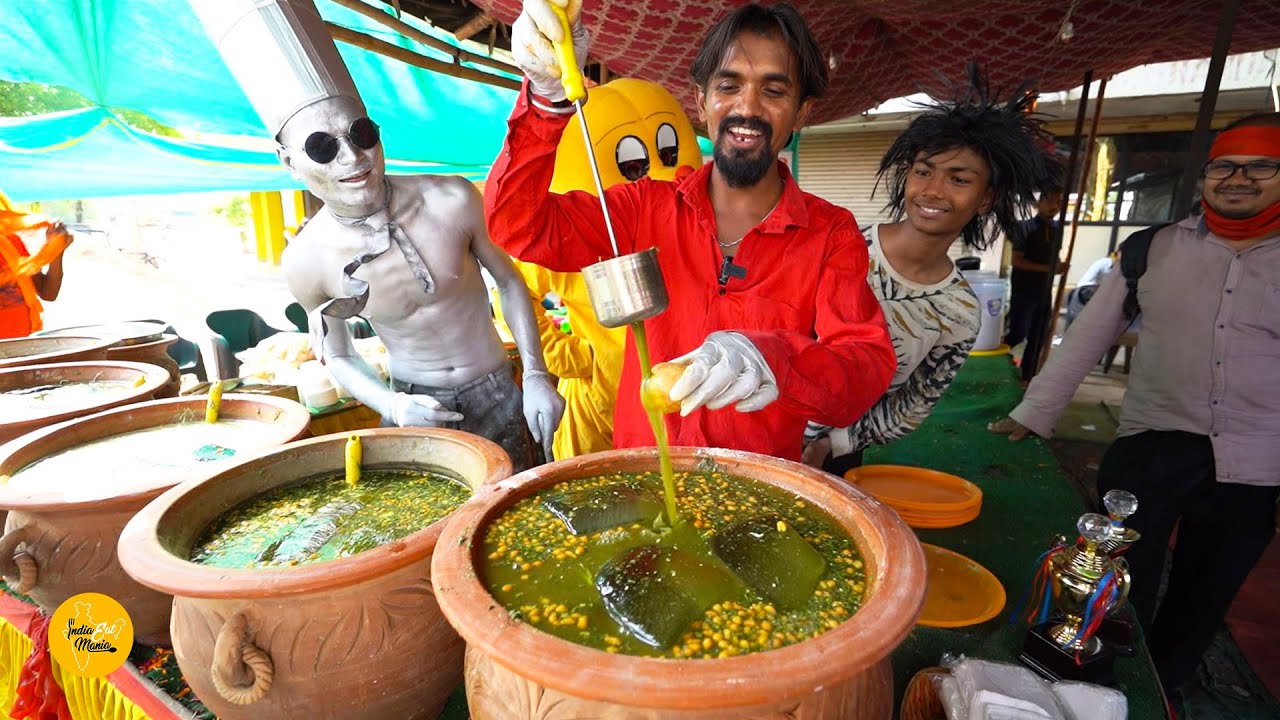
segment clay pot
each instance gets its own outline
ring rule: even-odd
[[[14,368],[0,371],[0,393],[62,382],[123,381],[130,383],[130,387],[116,392],[102,392],[78,406],[66,406],[38,415],[0,419],[0,444],[42,427],[112,408],[152,399],[157,391],[169,380],[169,375],[161,368],[153,365],[131,362],[72,362]],[[133,386],[141,378],[141,384]]]
[[[762,455],[718,449],[671,448],[676,471],[717,469],[727,474],[767,482],[811,501],[832,515],[853,536],[868,566],[868,594],[864,606],[849,620],[819,637],[771,651],[721,659],[677,660],[611,654],[562,640],[513,619],[483,585],[483,535],[488,525],[521,499],[563,481],[609,473],[656,470],[657,449],[645,448],[597,453],[534,468],[484,490],[458,510],[443,535],[432,567],[437,599],[447,618],[467,643],[466,682],[469,709],[474,720],[584,718],[694,720],[733,718],[822,718],[828,720],[889,720],[894,704],[889,654],[911,630],[924,601],[926,570],[923,552],[915,536],[890,508],[858,490],[807,466]]]
[[[46,330],[36,334],[42,337],[81,336],[98,337],[112,341],[106,355],[107,359],[149,363],[163,368],[170,373],[170,381],[155,394],[155,398],[165,398],[178,396],[181,386],[181,373],[177,364],[167,353],[167,348],[179,339],[177,335],[164,333],[165,327],[162,323],[144,320],[96,324]]]
[[[463,643],[440,614],[432,592],[429,565],[445,522],[441,520],[403,539],[342,559],[283,568],[227,569],[189,563],[190,550],[204,530],[230,508],[257,495],[319,473],[342,470],[347,434],[336,434],[295,443],[231,467],[210,478],[175,488],[150,504],[124,529],[119,550],[122,566],[141,583],[174,596],[172,632],[175,653],[186,680],[203,703],[224,720],[243,718],[435,718],[462,678]],[[427,428],[381,428],[354,432],[362,438],[363,464],[416,464],[448,468],[476,489],[510,476],[512,465],[497,444],[465,432]]]
[[[107,359],[147,363],[161,367],[169,373],[169,379],[156,393],[155,397],[159,398],[176,397],[181,389],[181,374],[178,364],[168,354],[168,348],[179,339],[177,335],[165,334],[160,339],[137,344],[117,344],[107,349]]]
[[[0,538],[0,570],[14,589],[30,596],[50,615],[65,599],[82,592],[99,592],[113,597],[124,606],[133,621],[135,639],[146,644],[167,644],[171,598],[140,585],[125,574],[116,557],[116,544],[121,531],[136,512],[171,486],[215,471],[223,464],[194,462],[180,472],[156,472],[153,483],[112,496],[91,493],[82,498],[68,497],[61,488],[20,489],[0,483],[0,509],[9,510],[4,537]],[[117,408],[35,431],[0,448],[0,475],[13,475],[33,462],[84,443],[129,432],[180,422],[192,416],[204,417],[205,397],[158,400]],[[262,430],[251,438],[256,448],[266,449],[304,436],[311,414],[300,404],[277,397],[229,394],[222,398],[220,417],[262,421]]]
[[[61,362],[101,360],[106,359],[107,349],[114,341],[97,337],[81,336],[34,336],[30,337],[0,340],[0,369]]]

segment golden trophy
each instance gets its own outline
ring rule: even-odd
[[[1100,637],[1099,631],[1107,615],[1122,604],[1128,593],[1129,579],[1127,564],[1111,556],[1107,548],[1127,546],[1128,534],[1116,530],[1112,520],[1099,514],[1089,513],[1081,516],[1077,524],[1079,539],[1071,546],[1060,535],[1054,547],[1042,557],[1041,568],[1037,575],[1040,591],[1037,597],[1039,612],[1033,616],[1033,626],[1028,630],[1020,660],[1044,676],[1053,680],[1070,679],[1105,684],[1114,682],[1113,665],[1117,647]]]
[[[1126,580],[1125,585],[1127,590],[1129,571],[1128,564],[1122,555],[1142,536],[1135,530],[1124,526],[1124,521],[1137,510],[1138,502],[1134,495],[1124,490],[1110,490],[1102,499],[1110,520],[1109,534],[1098,547],[1115,561],[1117,573],[1123,574]],[[1131,656],[1135,653],[1134,646],[1137,636],[1135,622],[1125,610],[1127,593],[1108,613],[1097,635],[1120,655]]]

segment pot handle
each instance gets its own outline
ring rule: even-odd
[[[12,589],[19,594],[27,594],[34,588],[38,580],[38,567],[32,555],[25,550],[17,550],[18,545],[28,541],[29,537],[29,531],[27,526],[23,526],[4,534],[0,541],[0,573],[7,577],[18,577],[18,582]]]
[[[219,694],[231,703],[238,705],[248,705],[261,700],[271,688],[274,672],[273,662],[268,654],[249,640],[247,619],[242,612],[236,612],[222,627],[216,639],[211,670],[212,681]]]

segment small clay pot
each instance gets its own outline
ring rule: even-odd
[[[212,477],[177,487],[149,504],[125,529],[118,548],[122,565],[137,581],[174,596],[172,634],[176,656],[187,682],[203,703],[223,720],[257,718],[434,719],[462,678],[464,644],[438,611],[430,578],[431,559],[446,520],[441,520],[403,539],[345,558],[284,568],[228,569],[190,563],[190,551],[205,529],[231,507],[271,490],[317,474],[342,470],[347,437],[360,435],[364,465],[403,464],[443,467],[459,475],[474,489],[510,476],[512,462],[497,444],[461,431],[427,428],[380,428],[325,436],[283,446],[269,454],[234,465]]]
[[[167,644],[171,598],[134,582],[121,569],[115,549],[121,531],[136,512],[171,486],[219,470],[222,464],[194,462],[177,472],[157,474],[154,484],[109,497],[79,500],[67,498],[59,488],[20,491],[0,483],[0,509],[9,511],[5,534],[0,539],[0,570],[13,588],[32,597],[49,615],[65,600],[84,591],[108,594],[123,605],[134,623],[134,638],[146,644]],[[12,475],[40,459],[94,440],[183,421],[190,416],[204,417],[205,397],[156,400],[117,408],[35,431],[0,447],[0,476]],[[228,394],[222,398],[221,418],[262,420],[264,430],[253,437],[256,447],[266,449],[306,435],[311,413],[298,403],[270,396]]]
[[[62,382],[123,381],[131,384],[129,388],[114,392],[103,392],[78,406],[66,406],[40,415],[0,419],[0,445],[24,434],[50,425],[112,408],[152,399],[160,388],[170,380],[164,369],[153,365],[134,362],[101,361],[97,362],[75,362],[19,367],[0,371],[0,393]],[[142,384],[133,385],[140,379]]]
[[[30,337],[0,340],[0,369],[64,362],[102,360],[106,359],[108,349],[115,340],[86,336],[32,336]]]
[[[864,604],[850,619],[819,637],[774,650],[723,659],[664,659],[612,654],[562,640],[514,619],[488,591],[483,582],[483,536],[489,524],[520,500],[563,481],[611,473],[653,471],[658,467],[656,448],[599,452],[534,468],[480,492],[457,511],[442,537],[432,566],[437,598],[446,617],[468,643],[466,682],[469,709],[474,720],[604,718],[623,720],[707,720],[727,718],[822,718],[828,720],[889,720],[893,705],[892,674],[888,656],[913,628],[924,600],[926,569],[923,552],[913,533],[888,506],[822,472],[797,463],[751,453],[706,448],[671,448],[676,471],[717,471],[774,485],[809,500],[834,517],[856,542],[867,565],[868,589]]]

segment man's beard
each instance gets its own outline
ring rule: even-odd
[[[1223,197],[1221,194],[1224,189],[1235,190],[1242,189],[1234,186],[1226,188],[1219,187],[1212,193],[1205,194],[1205,200],[1213,209],[1223,217],[1233,219],[1246,219],[1258,214],[1258,211],[1253,211],[1241,209],[1234,209],[1226,207],[1226,203],[1218,202],[1218,198]]]
[[[739,116],[728,116],[720,122],[718,138],[713,151],[715,165],[729,186],[735,188],[750,187],[759,182],[769,170],[776,158],[772,155],[772,127],[760,119],[746,119]],[[729,127],[740,127],[760,131],[763,135],[764,145],[753,151],[749,152],[730,149],[726,147]]]

